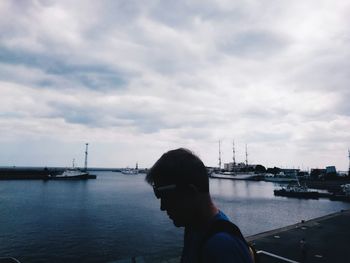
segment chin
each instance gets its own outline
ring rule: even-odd
[[[177,227],[184,227],[186,225],[179,223],[175,223],[174,221],[174,225]]]
[[[183,227],[186,225],[184,223],[177,220],[173,220],[173,224],[177,227]]]

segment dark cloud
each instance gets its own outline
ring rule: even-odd
[[[64,89],[68,87],[63,87],[55,83],[55,79],[49,77],[56,76],[62,78],[66,81],[70,81],[71,85],[90,88],[95,90],[112,89],[123,89],[127,84],[126,76],[129,74],[116,70],[112,69],[108,66],[104,65],[90,64],[76,64],[66,61],[66,58],[58,56],[53,54],[49,55],[44,54],[32,53],[21,50],[10,50],[6,48],[0,48],[0,61],[6,64],[23,66],[31,69],[36,68],[47,74],[47,76],[34,83],[40,87],[59,88]],[[21,76],[17,74],[13,76],[7,75],[2,75],[2,79],[6,79],[15,80],[21,82]]]
[[[156,133],[163,129],[176,128],[171,122],[166,122],[161,115],[150,112],[149,110],[143,111],[135,107],[128,107],[128,109],[123,109],[121,105],[116,105],[113,107],[103,107],[103,105],[96,106],[91,103],[84,105],[77,105],[58,102],[52,102],[51,105],[54,109],[54,112],[47,117],[56,118],[63,118],[68,123],[85,125],[94,128],[99,128],[128,127],[142,133]]]

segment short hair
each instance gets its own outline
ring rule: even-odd
[[[180,149],[171,150],[163,154],[157,162],[152,167],[147,174],[145,179],[149,184],[153,185],[154,183],[159,184],[169,183],[180,184],[192,184],[197,187],[198,191],[203,192],[209,192],[209,179],[206,167],[200,159],[194,153],[187,149],[183,148],[178,148]]]

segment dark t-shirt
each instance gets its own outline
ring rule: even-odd
[[[198,262],[200,257],[200,253],[202,253],[201,257],[204,262],[212,263],[220,262],[227,263],[225,262],[244,263],[252,263],[252,260],[250,254],[246,245],[239,237],[233,236],[229,234],[224,232],[220,232],[208,239],[201,252],[200,249],[201,243],[205,235],[207,229],[203,229],[202,231],[195,231],[189,228],[185,229],[184,245],[182,257],[182,263],[193,263]],[[223,212],[219,211],[219,213],[213,217],[211,221],[209,222],[208,227],[216,220],[225,220],[230,221],[227,217]]]

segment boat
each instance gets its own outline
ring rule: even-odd
[[[130,168],[127,167],[127,168],[121,170],[121,173],[127,175],[137,175],[139,173],[138,164],[137,162],[136,165],[134,169]]]
[[[341,186],[343,192],[345,196],[350,197],[350,184],[345,184]]]
[[[340,194],[333,194],[330,198],[330,200],[335,201],[345,201],[350,202],[350,184],[345,184],[340,186],[342,190]]]
[[[289,186],[276,190],[274,190],[274,195],[279,196],[291,197],[300,198],[317,199],[319,198],[319,194],[317,191],[313,191],[309,190],[306,186],[294,185],[287,185]]]
[[[65,169],[61,174],[51,174],[45,179],[52,180],[77,180],[92,179],[96,179],[96,175],[89,174],[87,170],[87,163],[88,147],[88,143],[86,143],[85,158],[85,166],[83,170],[76,167],[75,166],[75,159],[73,159],[72,167],[70,168]]]
[[[214,173],[216,172],[210,174],[211,179],[212,178],[224,179],[239,180],[259,180],[259,176],[258,176],[252,172],[248,172],[244,173],[245,172],[239,173]]]
[[[129,175],[134,175],[138,174],[138,170],[129,168],[124,168],[126,169],[122,169],[121,172],[122,174]]]
[[[298,179],[290,176],[287,176],[282,172],[279,173],[275,175],[271,174],[266,174],[264,178],[264,180],[268,182],[285,183],[297,182]]]
[[[96,179],[96,175],[92,175],[90,174],[85,170],[81,170],[77,168],[69,168],[65,170],[64,170],[62,174],[54,175],[49,175],[48,179],[51,180],[74,179]]]
[[[317,199],[321,196],[320,195],[318,191],[312,191],[305,185],[302,186],[299,181],[296,175],[295,177],[295,181],[296,179],[297,184],[288,184],[287,187],[281,187],[283,188],[276,190],[275,188],[274,193],[274,195],[278,196],[293,197],[298,198]]]

